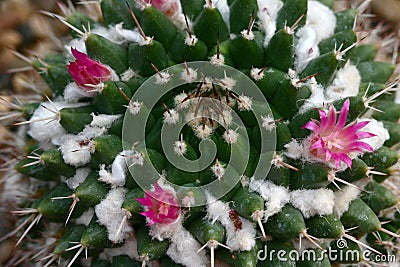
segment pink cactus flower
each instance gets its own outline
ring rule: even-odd
[[[180,207],[178,203],[178,200],[174,193],[167,189],[162,188],[157,182],[154,182],[154,191],[145,191],[145,197],[141,198],[136,198],[137,201],[148,209],[146,211],[139,213],[147,218],[148,218],[148,225],[156,223],[165,224],[169,224],[175,222],[179,218],[180,214]]]
[[[177,14],[180,10],[181,9],[179,0],[151,0],[151,4],[158,9],[163,12],[166,16],[171,17],[172,17]]]
[[[370,122],[369,121],[357,122],[355,121],[345,126],[347,116],[349,111],[350,102],[347,98],[342,107],[337,122],[336,119],[338,113],[333,105],[330,106],[328,114],[324,110],[319,110],[320,117],[320,121],[313,120],[306,123],[303,128],[311,130],[313,133],[305,140],[310,154],[314,158],[332,163],[334,162],[337,169],[338,169],[341,161],[351,168],[352,164],[352,161],[349,155],[351,153],[363,153],[367,151],[373,151],[373,148],[368,144],[359,140],[375,136],[375,134],[359,131]]]
[[[90,58],[85,54],[80,52],[72,47],[71,51],[76,60],[68,64],[68,71],[71,75],[77,85],[85,91],[89,91],[95,89],[92,87],[98,84],[112,79],[112,73],[111,69],[107,66],[102,64],[101,63]]]

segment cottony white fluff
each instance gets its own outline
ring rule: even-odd
[[[217,160],[215,164],[211,167],[211,169],[213,173],[213,175],[219,179],[221,179],[225,173],[225,169],[223,165]]]
[[[250,74],[251,78],[255,80],[255,81],[259,81],[263,79],[264,77],[264,71],[261,70],[263,69],[255,68],[253,67],[251,70]]]
[[[242,222],[242,229],[236,230],[234,224],[229,217],[229,213],[230,209],[229,204],[216,199],[208,192],[206,192],[207,203],[207,217],[213,221],[213,222],[218,221],[225,227],[227,239],[226,244],[233,251],[248,251],[252,249],[255,245],[255,239],[256,231],[253,224],[245,218],[239,217]]]
[[[170,239],[170,245],[167,251],[167,255],[173,260],[178,263],[188,266],[204,267],[207,266],[208,259],[207,258],[204,249],[198,253],[196,252],[202,247],[191,234],[182,226],[183,216],[180,216],[174,223],[168,224],[152,224],[150,227],[150,235],[155,238],[161,241],[165,239]],[[161,186],[168,186],[166,185],[160,185]]]
[[[224,132],[223,137],[226,143],[230,144],[234,144],[236,143],[238,139],[238,135],[239,135],[235,130],[229,129]]]
[[[92,92],[86,92],[79,88],[77,84],[75,82],[71,82],[73,83],[70,83],[65,87],[63,97],[64,95],[64,100],[69,103],[75,103],[84,98],[92,97],[96,94]]]
[[[68,44],[64,45],[64,49],[66,53],[67,63],[75,60],[75,58],[72,54],[71,49],[74,48],[80,52],[87,54],[85,42],[83,39],[72,39]]]
[[[29,128],[28,133],[31,137],[41,143],[50,142],[53,138],[61,136],[67,133],[59,122],[60,118],[58,112],[63,108],[68,108],[77,107],[85,105],[85,103],[80,103],[74,104],[63,102],[43,102],[35,111],[31,117],[30,121],[36,121],[29,124]],[[45,119],[41,121],[37,121],[37,120]]]
[[[352,65],[349,60],[343,68],[339,69],[336,74],[335,78],[331,85],[326,89],[326,96],[328,101],[332,102],[336,100],[353,96],[357,96],[359,92],[359,88],[361,81],[361,77],[359,72],[355,65]]]
[[[101,127],[110,128],[113,122],[122,116],[120,115],[113,115],[101,114],[97,115],[93,113],[92,114],[91,113],[92,117],[93,118],[90,124],[90,126],[95,127]]]
[[[133,42],[137,43],[141,41],[142,41],[143,38],[137,29],[133,30],[128,30],[123,28],[123,22],[122,22],[118,24],[117,23],[114,27],[110,27],[110,31],[113,38],[113,41],[120,44],[127,42]]]
[[[316,108],[323,108],[326,101],[324,93],[324,89],[322,85],[318,84],[315,78],[313,76],[306,84],[310,90],[311,94],[309,98],[305,100],[304,104],[300,107],[299,112],[299,114],[302,114],[311,109]]]
[[[319,189],[297,190],[290,192],[290,202],[293,206],[301,211],[305,219],[312,217],[316,215],[327,215],[332,214],[335,203],[335,196],[332,190],[321,188]]]
[[[125,188],[119,187],[110,190],[105,199],[95,206],[95,212],[99,223],[107,228],[109,240],[116,243],[123,241],[124,234],[127,232],[131,232],[132,228],[127,224],[125,225],[119,233],[118,232],[119,226],[125,215],[125,212],[121,208],[125,198],[126,190]]]
[[[195,46],[198,41],[198,39],[195,35],[191,34],[190,36],[188,33],[185,39],[185,44],[188,46]]]
[[[333,11],[323,4],[317,1],[309,0],[308,3],[308,9],[307,13],[306,26],[313,28],[317,36],[317,44],[322,40],[327,38],[333,35],[336,25],[336,17]]]
[[[293,138],[290,142],[283,146],[287,149],[286,150],[284,153],[287,157],[294,159],[300,159],[303,155],[304,148],[302,144],[298,142],[297,141],[297,140]]]
[[[270,40],[275,33],[276,29],[276,21],[278,14],[280,10],[283,6],[283,2],[279,0],[257,0],[259,9],[258,13],[258,17],[260,21],[261,27],[261,28],[265,33],[264,46],[267,46]]]
[[[121,81],[126,82],[133,78],[138,76],[138,74],[130,68],[129,68],[121,74]]]
[[[213,7],[217,8],[219,11],[224,21],[228,28],[228,32],[229,31],[230,23],[230,19],[229,21],[230,15],[230,11],[229,6],[227,0],[212,0],[212,3]],[[208,5],[207,3],[206,5]]]
[[[264,116],[261,116],[262,122],[262,126],[266,131],[271,132],[276,128],[276,125],[275,120],[272,116],[268,115]]]
[[[252,104],[252,98],[249,97],[244,95],[242,95],[239,97],[240,101],[238,99],[238,109],[241,111],[247,111],[251,110]]]
[[[170,80],[172,75],[169,74],[168,71],[162,71],[164,72],[159,72],[155,77],[156,81],[155,79],[155,84],[159,85],[163,85],[167,84]]]
[[[100,260],[101,259],[112,261],[113,256],[123,255],[127,255],[132,259],[139,259],[139,256],[137,252],[137,243],[136,236],[132,233],[129,233],[125,234],[124,244],[122,246],[114,248],[108,248],[104,249],[102,253],[99,256]]]
[[[266,201],[265,206],[266,208],[263,213],[265,222],[268,218],[277,213],[290,201],[290,197],[289,192],[287,188],[282,186],[278,186],[271,182],[266,180],[259,180],[252,178],[249,184],[250,191],[255,191],[260,194],[261,197]]]
[[[308,26],[304,26],[298,30],[296,34],[299,39],[297,44],[295,47],[295,52],[296,56],[294,61],[296,71],[299,72],[303,71],[308,64],[312,60],[320,55],[318,44],[317,35],[315,31],[312,27]]]
[[[384,127],[384,125],[382,121],[376,121],[378,120],[367,118],[369,119],[359,119],[358,122],[367,121],[369,121],[369,123],[361,129],[363,132],[367,132],[375,134],[376,136],[370,138],[362,139],[362,141],[368,144],[375,150],[376,150],[383,146],[383,145],[390,137],[388,130]]]
[[[361,191],[358,189],[354,187],[350,186],[346,186],[341,188],[343,190],[336,191],[334,194],[335,199],[333,200],[335,201],[334,208],[334,212],[340,217],[348,210],[350,202],[357,198],[359,195]]]
[[[86,226],[88,226],[90,222],[93,217],[94,213],[94,210],[92,207],[88,208],[81,216],[73,220],[77,224],[82,224]]]
[[[210,63],[215,66],[223,66],[225,63],[225,59],[223,55],[221,54],[220,53],[219,58],[217,54],[216,54],[210,57]]]
[[[67,164],[77,167],[85,165],[90,162],[91,157],[91,153],[93,153],[95,149],[94,144],[90,141],[88,141],[87,145],[82,145],[81,141],[85,140],[78,137],[79,136],[71,135],[64,135],[61,139],[60,145],[60,149],[62,153],[63,159]]]
[[[167,251],[167,254],[174,262],[179,263],[185,266],[196,267],[206,267],[208,263],[208,260],[204,250],[197,252],[201,247],[200,245],[189,232],[182,227],[181,231],[177,232],[171,239],[171,243]]]
[[[191,83],[197,81],[198,74],[196,70],[192,68],[188,67],[188,68],[182,71],[180,78],[187,83]]]
[[[127,170],[126,159],[126,155],[130,154],[130,152],[128,151],[123,151],[117,155],[113,162],[111,166],[111,173],[106,170],[104,164],[100,166],[99,177],[100,175],[99,180],[111,184],[113,188],[114,187],[122,186],[124,185],[126,181]]]
[[[164,118],[164,122],[169,125],[176,124],[179,120],[179,113],[174,109],[169,109],[169,110],[164,112],[163,116]]]
[[[183,141],[175,141],[173,147],[173,151],[179,156],[183,156],[187,151],[187,146],[185,142]]]
[[[69,188],[73,190],[75,190],[79,185],[81,183],[84,181],[90,172],[91,171],[90,168],[77,168],[76,170],[76,174],[72,177],[66,180],[66,183]]]
[[[132,115],[136,116],[140,111],[143,103],[142,102],[134,101],[131,100],[129,103],[128,107],[127,105],[128,110]]]

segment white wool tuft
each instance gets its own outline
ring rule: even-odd
[[[180,78],[187,83],[191,83],[196,81],[198,76],[197,70],[196,70],[192,68],[188,67],[188,68],[182,71]]]
[[[302,157],[304,148],[301,143],[297,142],[297,140],[293,138],[290,142],[283,146],[287,149],[286,150],[284,153],[287,157],[294,159],[299,159]]]
[[[297,44],[295,47],[295,52],[296,56],[295,61],[295,68],[297,72],[302,72],[309,63],[312,60],[320,55],[317,38],[317,34],[313,28],[308,26],[304,26],[298,30],[296,34],[299,39]]]
[[[312,217],[316,215],[328,215],[332,213],[334,208],[335,200],[335,196],[332,190],[321,188],[319,189],[297,190],[290,192],[290,202],[293,206],[301,211],[305,219]]]
[[[272,132],[276,127],[275,119],[272,116],[268,115],[266,116],[261,116],[262,122],[262,127],[269,132]]]
[[[249,184],[249,188],[251,191],[255,191],[260,194],[261,197],[266,201],[265,206],[266,208],[263,213],[265,222],[269,217],[279,212],[283,207],[285,205],[290,202],[290,196],[289,192],[287,188],[282,186],[278,186],[269,181],[259,180],[252,178]]]
[[[117,24],[113,27],[110,28],[114,42],[119,43],[132,42],[137,43],[141,42],[143,38],[137,29],[133,30],[128,30],[123,28],[123,22],[122,22],[118,24]]]
[[[77,107],[85,105],[84,103],[71,104],[64,102],[43,102],[35,111],[32,116],[30,120],[33,122],[29,124],[29,129],[28,133],[31,137],[39,142],[44,142],[42,143],[50,142],[54,138],[64,135],[66,132],[59,122],[59,115],[52,112],[58,113],[62,108],[68,108]],[[45,119],[41,121],[37,121],[37,120]]]
[[[113,115],[101,114],[97,115],[93,113],[91,114],[93,118],[90,124],[90,126],[97,127],[103,127],[107,128],[111,127],[112,123],[116,120],[122,116],[120,115]]]
[[[309,26],[314,29],[317,35],[317,44],[322,40],[327,38],[333,35],[336,25],[336,17],[333,11],[323,4],[317,1],[309,0],[308,3],[308,8],[307,15],[306,26]]]
[[[343,190],[336,191],[334,194],[335,199],[334,212],[340,217],[348,210],[350,202],[357,198],[360,194],[360,190],[352,186],[346,186],[341,188]]]
[[[64,100],[69,103],[75,103],[84,98],[92,97],[96,95],[96,93],[94,92],[86,92],[79,88],[79,86],[74,82],[72,82],[67,85],[64,90]]]
[[[215,199],[210,193],[206,192],[207,202],[207,217],[214,222],[218,220],[225,228],[227,237],[226,245],[231,248],[232,251],[248,251],[252,249],[255,245],[255,239],[256,231],[253,224],[246,219],[239,216],[242,223],[242,229],[235,229],[235,226],[229,216],[230,209],[229,204]]]
[[[222,113],[220,114],[219,115],[219,120],[224,123],[223,124],[224,126],[228,126],[231,125],[233,119],[231,111],[228,109],[223,109]]]
[[[258,13],[258,17],[260,21],[261,27],[261,28],[265,33],[264,46],[267,46],[270,40],[275,33],[277,27],[276,25],[276,21],[278,14],[280,10],[283,6],[283,2],[280,0],[257,0],[259,9]]]
[[[255,80],[255,81],[259,81],[263,79],[264,77],[264,71],[262,71],[263,69],[256,68],[252,67],[250,74],[251,78]]]
[[[185,142],[183,141],[175,141],[173,147],[173,151],[179,156],[183,156],[187,151],[187,146]]]
[[[123,241],[124,234],[127,232],[131,232],[132,228],[127,224],[123,227],[119,233],[118,232],[120,224],[123,219],[125,214],[124,210],[120,208],[125,199],[126,189],[121,187],[119,188],[115,188],[110,190],[105,199],[95,206],[95,212],[99,223],[107,228],[109,240],[116,243]]]
[[[76,174],[72,177],[68,179],[67,179],[66,183],[67,185],[70,189],[75,190],[79,185],[81,183],[84,181],[90,172],[91,171],[90,168],[80,168],[76,169]]]
[[[121,81],[126,82],[133,78],[138,76],[138,74],[130,68],[129,68],[121,74]]]
[[[170,240],[170,245],[167,251],[167,255],[173,260],[178,263],[188,266],[205,267],[207,262],[208,261],[204,250],[197,252],[201,247],[201,246],[191,234],[184,228],[182,224],[183,220],[182,214],[175,222],[168,224],[158,224],[158,223],[150,225],[150,235],[155,238],[161,241],[167,238]],[[168,187],[173,190],[170,186],[163,184],[158,183],[163,187]]]
[[[382,147],[386,140],[388,140],[390,137],[388,130],[385,128],[383,122],[367,118],[369,119],[362,119],[358,120],[358,122],[367,121],[369,121],[369,123],[361,129],[361,131],[375,134],[376,136],[369,138],[362,139],[362,142],[364,142],[368,144],[375,150],[380,149],[378,148]]]
[[[245,30],[241,31],[241,35],[242,35],[244,39],[249,40],[254,40],[255,36],[253,32],[251,31],[249,31],[249,33],[247,29],[243,29]]]
[[[99,176],[98,180],[104,182],[109,183],[113,180],[111,172],[110,172],[105,168],[105,164],[101,164],[99,167]]]
[[[164,112],[163,116],[164,118],[164,122],[169,125],[176,124],[179,120],[179,113],[174,109],[169,109],[169,110]]]
[[[213,130],[210,126],[206,125],[198,125],[194,130],[195,133],[197,137],[199,137],[201,139],[205,139],[209,138],[213,131]]]
[[[335,78],[331,85],[326,89],[326,93],[327,99],[331,102],[340,99],[353,96],[357,96],[359,92],[359,88],[361,81],[361,77],[359,72],[355,65],[352,65],[349,60],[342,69],[337,71]]]
[[[217,54],[216,54],[210,57],[210,63],[215,66],[223,66],[225,63],[225,59],[223,55],[221,54],[220,53],[219,58]]]
[[[229,129],[224,132],[223,137],[226,143],[230,144],[234,144],[236,143],[238,139],[238,135],[239,135],[235,130]]]
[[[242,94],[239,98],[238,103],[238,109],[241,111],[247,111],[251,110],[252,104],[252,99],[250,97],[243,95]]]
[[[182,227],[182,229],[174,235],[171,239],[171,243],[167,251],[167,254],[174,262],[179,263],[185,266],[202,267],[206,267],[208,264],[208,260],[206,255],[205,250],[198,251],[201,247],[200,245],[190,233]]]
[[[88,226],[94,214],[94,209],[91,207],[82,214],[82,215],[75,219],[74,220],[75,223],[78,224],[82,224],[86,226]]]
[[[312,77],[306,84],[310,90],[311,92],[311,96],[307,99],[306,100],[302,106],[300,107],[299,114],[302,114],[307,111],[313,108],[323,108],[326,101],[324,93],[324,89],[322,85],[318,84],[315,79],[315,77]]]
[[[130,101],[128,107],[127,105],[128,110],[131,114],[135,116],[136,115],[140,112],[141,108],[143,103],[142,102],[134,101]]]
[[[185,108],[189,106],[190,102],[187,98],[189,96],[184,92],[182,92],[174,97],[174,103],[176,108],[178,109]],[[184,71],[185,73],[187,72],[185,71]],[[197,74],[196,75],[197,77]]]
[[[228,28],[228,32],[229,31],[230,21],[229,16],[230,18],[230,11],[227,0],[212,0],[213,4],[219,11],[224,21]]]
[[[68,134],[61,137],[59,142],[60,144],[60,149],[62,153],[63,159],[67,164],[77,167],[85,165],[90,162],[91,157],[91,153],[93,153],[95,149],[93,142],[88,139],[75,135]]]
[[[219,179],[221,179],[225,173],[225,169],[223,165],[217,160],[216,161],[216,162],[211,168],[212,171],[214,176],[218,178]]]
[[[70,61],[74,61],[75,59],[73,55],[72,54],[71,49],[73,48],[85,54],[87,54],[86,47],[84,39],[80,38],[82,39],[72,39],[68,44],[64,45],[64,49],[65,49],[67,54],[66,55],[68,63]]]
[[[236,81],[230,77],[226,76],[226,72],[224,75],[225,75],[223,79],[220,80],[220,84],[221,86],[230,90],[232,90],[235,85],[236,85]]]
[[[163,85],[167,84],[170,80],[172,76],[172,75],[167,72],[169,71],[164,71],[162,72],[158,72],[156,76],[155,75],[156,82],[155,80],[155,84],[159,85]]]
[[[195,46],[197,44],[198,40],[198,39],[195,35],[191,34],[190,36],[188,33],[185,39],[185,44],[188,46]]]
[[[127,171],[127,167],[126,163],[125,158],[126,151],[123,151],[117,155],[111,166],[111,173],[106,170],[104,164],[100,165],[99,178],[99,180],[112,185],[112,187],[117,187],[122,186],[125,184]]]
[[[108,248],[104,249],[102,253],[99,256],[99,258],[104,259],[111,261],[114,256],[123,255],[127,255],[132,259],[138,259],[139,257],[138,253],[137,252],[137,243],[136,236],[132,233],[126,233],[125,236],[124,244],[122,246],[113,248]]]

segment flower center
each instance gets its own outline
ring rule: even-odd
[[[332,133],[330,135],[321,137],[325,147],[330,150],[343,150],[344,148],[341,140],[339,139],[341,138],[337,138],[338,134],[339,133],[336,132]]]
[[[159,209],[159,214],[166,216],[167,216],[170,208],[170,205],[165,203],[161,203]]]

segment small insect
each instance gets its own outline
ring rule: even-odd
[[[241,230],[242,228],[242,222],[238,214],[232,209],[229,212],[229,217],[230,219],[233,223],[236,231]]]

